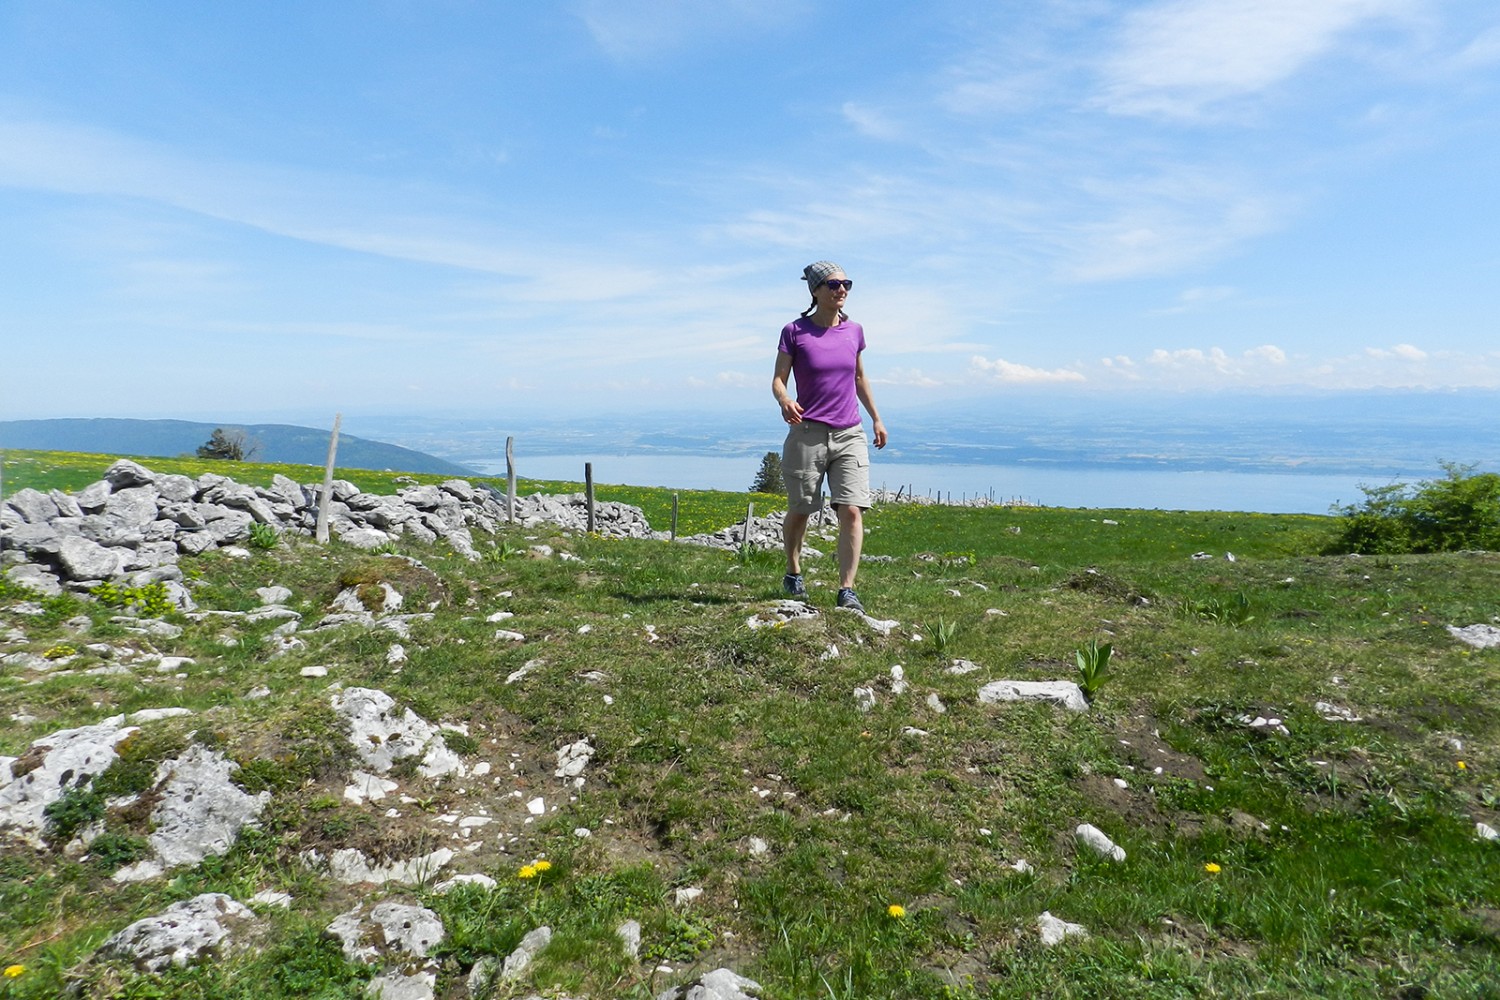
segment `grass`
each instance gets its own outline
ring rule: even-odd
[[[306,635],[308,649],[268,659],[271,624],[193,623],[157,651],[196,659],[183,676],[84,674],[103,661],[88,643],[142,644],[107,621],[113,611],[71,596],[43,601],[40,617],[8,611],[23,594],[0,590],[0,629],[24,632],[5,651],[74,647],[73,672],[33,684],[13,665],[0,674],[0,716],[34,716],[0,730],[0,753],[17,756],[38,736],[138,708],[185,705],[199,714],[153,728],[102,784],[134,790],[148,768],[188,740],[210,741],[241,762],[245,787],[274,792],[264,823],[226,855],[154,882],[115,887],[102,862],[8,849],[0,859],[0,964],[25,966],[0,997],[52,998],[73,982],[83,997],[360,997],[368,976],[318,935],[358,898],[416,898],[444,917],[439,995],[458,998],[474,961],[508,952],[535,925],[552,926],[554,942],[506,996],[652,997],[689,970],[727,965],[763,983],[767,998],[1234,997],[1493,996],[1500,974],[1500,847],[1474,838],[1476,820],[1500,826],[1500,652],[1469,650],[1443,628],[1493,620],[1500,556],[1484,553],[1362,558],[1318,555],[1338,526],[1331,518],[1220,513],[885,506],[868,512],[866,553],[892,557],[861,569],[860,592],[873,614],[902,622],[888,637],[831,608],[836,572],[828,556],[806,563],[816,620],[751,631],[744,619],[779,597],[779,557],[535,531],[501,533],[515,556],[471,563],[411,544],[397,546],[429,568],[294,540],[238,560],[215,554],[182,561],[201,606],[247,609],[256,587],[282,583],[312,621],[343,586],[392,585],[435,615],[414,627],[399,674],[385,661],[392,635],[352,629]],[[328,681],[376,686],[429,719],[467,726],[458,748],[502,777],[457,790],[407,775],[402,823],[341,800],[351,759],[326,700]],[[292,910],[273,915],[257,949],[195,968],[142,977],[87,958],[106,934],[198,891],[226,891],[242,899],[266,887],[292,892]],[[299,850],[352,845],[405,858],[450,841],[442,813],[489,807],[514,840],[492,839],[462,862],[500,884],[441,895],[426,887],[355,891],[322,882],[294,861]],[[1112,647],[1108,678],[1087,715],[978,704],[974,690],[991,678],[1073,679],[1089,642]],[[557,747],[583,737],[596,749],[583,790],[566,791],[552,774]],[[1120,865],[1079,853],[1071,831],[1085,821],[1100,827],[1128,852]],[[1090,937],[1045,950],[1034,928],[1042,910],[1088,927]],[[138,851],[139,824],[108,816],[110,859]],[[514,818],[513,788],[560,807],[532,824]],[[10,455],[6,484],[64,482],[43,458],[18,473]],[[747,494],[711,494],[705,504],[724,525],[742,517]],[[614,930],[626,918],[642,923],[642,960],[624,956]],[[524,642],[497,642],[486,616],[499,609]],[[1324,720],[1318,701],[1353,709],[1360,723]],[[271,466],[235,465],[237,478],[269,482]],[[543,540],[580,561],[526,557]],[[902,663],[911,691],[891,693],[892,665]],[[535,880],[517,872],[539,856],[553,865]],[[860,712],[852,691],[874,687],[876,706]],[[946,673],[955,657],[980,664],[977,674]],[[673,903],[677,888],[705,890],[689,907]],[[300,676],[311,663],[331,666],[326,681]],[[366,489],[391,489],[389,474],[372,473]],[[645,509],[670,508],[670,495],[656,490]],[[109,458],[78,459],[95,479]],[[1287,733],[1242,719],[1280,718]]]

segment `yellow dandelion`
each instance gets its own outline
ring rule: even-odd
[[[898,904],[892,904],[887,908],[887,912],[890,917],[896,919],[902,919],[907,915],[904,907]]]
[[[519,870],[518,877],[522,879],[531,879],[536,877],[538,873],[535,865],[526,865]]]
[[[548,870],[552,867],[551,862],[544,859],[541,859],[534,862],[532,866],[534,868],[535,872],[539,874]]]
[[[1457,768],[1460,770],[1466,770],[1467,768],[1466,762],[1459,760],[1457,763]]]
[[[1204,870],[1211,874],[1217,874],[1222,870],[1220,864],[1209,862],[1204,865]]]
[[[3,974],[5,978],[14,979],[24,974],[26,970],[24,965],[14,964],[5,968]]]

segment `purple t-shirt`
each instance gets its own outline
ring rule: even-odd
[[[803,408],[802,419],[824,422],[837,430],[860,424],[855,378],[857,355],[866,347],[861,324],[846,320],[828,329],[818,325],[810,318],[802,317],[786,325],[781,332],[779,350],[791,356],[797,402]]]

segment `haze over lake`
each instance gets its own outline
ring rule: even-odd
[[[940,409],[882,405],[892,444],[872,457],[872,484],[964,498],[978,494],[1066,507],[1122,507],[1326,513],[1332,504],[1362,501],[1361,487],[1442,477],[1442,461],[1476,465],[1483,472],[1500,468],[1500,443],[1492,426],[1500,395],[1492,392],[1415,393],[1390,392],[1270,396],[1118,397],[1017,393],[1001,407],[960,400]],[[514,435],[519,475],[531,478],[582,481],[585,461],[593,464],[594,482],[745,491],[766,451],[779,451],[783,430],[770,406],[763,410],[700,414],[660,413],[526,421],[361,418],[364,433],[426,451],[486,473],[503,475],[505,438]]]

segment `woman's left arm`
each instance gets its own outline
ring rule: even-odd
[[[887,442],[887,433],[884,425],[879,415],[863,368],[862,352],[856,356],[855,385],[857,397],[871,417],[873,422],[874,443],[878,449],[883,449]]]

